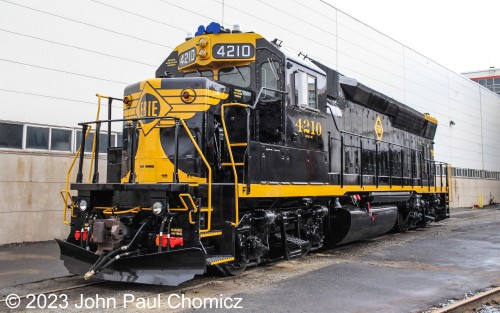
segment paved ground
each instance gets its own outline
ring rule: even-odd
[[[176,300],[183,295],[187,298],[242,298],[240,312],[272,311],[283,312],[420,312],[451,299],[461,298],[468,292],[500,285],[500,210],[492,208],[478,210],[464,209],[452,210],[452,218],[434,224],[426,229],[411,231],[404,234],[390,234],[370,240],[347,245],[328,251],[321,251],[300,259],[273,263],[248,270],[240,277],[220,277],[215,274],[203,276],[177,287],[163,287],[106,282],[65,291],[56,290],[83,285],[84,281],[78,277],[66,277],[40,282],[0,288],[0,299],[11,293],[23,295],[50,290],[57,294],[64,292],[70,301],[65,311],[74,312],[82,311],[78,307],[82,297],[96,296],[115,299],[115,307],[128,312],[143,312],[139,298],[147,299],[151,308],[157,298],[161,311],[174,311],[171,307],[179,304]],[[30,246],[0,248],[0,282],[4,286],[15,281],[37,280],[30,274],[23,273],[23,267],[30,271],[38,270],[38,279],[45,273],[61,275],[65,273],[54,258],[58,249],[52,244],[45,244],[46,252],[31,250]],[[0,302],[0,312],[6,308],[5,302]],[[46,255],[37,262],[34,255]],[[89,311],[96,311],[96,307],[90,303]],[[19,308],[25,309],[28,302],[24,301]],[[131,297],[136,299],[131,302],[126,302]],[[48,311],[59,312],[59,308]],[[98,311],[104,310],[102,305]]]
[[[52,241],[46,242],[17,245],[12,245],[0,247],[0,288],[23,283],[27,283],[41,280],[49,278],[59,277],[69,275],[68,271],[64,267],[59,258],[59,249],[56,243]]]

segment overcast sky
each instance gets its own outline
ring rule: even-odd
[[[420,0],[416,1],[398,0],[323,0],[346,13],[442,65],[456,72],[463,72],[486,69],[492,66],[500,67],[500,0]]]

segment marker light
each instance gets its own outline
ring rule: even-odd
[[[132,104],[132,99],[130,95],[129,95],[125,97],[124,96],[123,103],[128,107],[126,108],[130,108],[130,107]]]

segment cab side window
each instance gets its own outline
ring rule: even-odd
[[[261,86],[264,87],[273,89],[278,90],[278,75],[279,63],[276,61],[271,62],[270,60],[269,62],[265,62],[261,64]],[[275,98],[279,96],[277,92],[272,91],[264,89],[262,93],[262,98],[270,97]]]
[[[317,101],[317,78],[313,76],[307,75],[308,96],[308,107],[313,109],[317,109],[318,108]]]

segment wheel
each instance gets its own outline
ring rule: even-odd
[[[227,275],[232,276],[238,276],[242,274],[245,270],[247,266],[247,263],[243,261],[240,261],[238,262],[226,264],[220,264],[220,267],[225,271]]]
[[[421,227],[424,228],[426,228],[428,225],[427,217],[426,217],[428,213],[427,212],[426,208],[424,207],[423,206],[421,212],[422,216]]]
[[[408,213],[403,211],[404,210],[398,210],[397,217],[397,223],[396,228],[397,226],[397,231],[404,233],[408,231],[409,227],[409,215]]]

